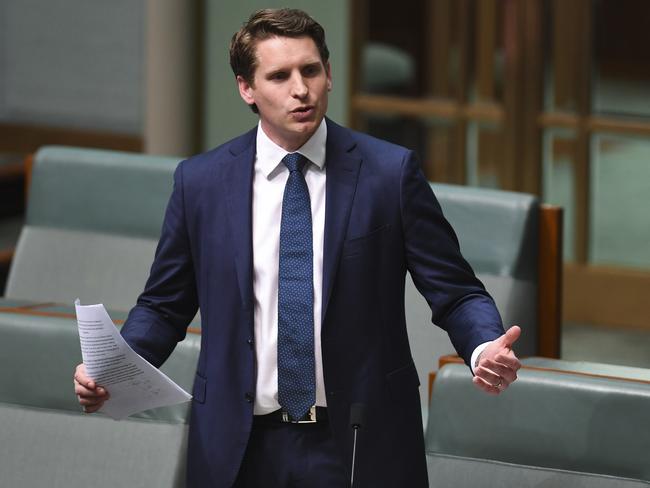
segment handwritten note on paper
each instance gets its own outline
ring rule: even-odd
[[[87,374],[110,393],[110,398],[103,406],[100,411],[117,420],[123,419],[135,413],[152,408],[182,403],[190,400],[191,396],[160,371],[132,350],[119,333],[102,304],[82,306],[77,299],[75,304],[82,355]]]

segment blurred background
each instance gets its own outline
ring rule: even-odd
[[[211,148],[252,127],[257,119],[240,100],[228,61],[228,41],[253,10],[266,7],[298,7],[310,12],[326,29],[334,82],[328,115],[335,121],[417,150],[427,177],[434,181],[527,192],[564,208],[563,358],[650,367],[650,215],[650,2],[643,0],[410,0],[398,3],[385,0],[218,1],[207,0],[0,0],[0,292],[4,283],[24,214],[25,157],[46,144],[97,147],[182,157]]]

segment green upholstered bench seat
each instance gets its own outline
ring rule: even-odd
[[[427,452],[436,470],[429,475],[444,480],[445,473],[460,470],[479,484],[470,486],[529,486],[515,481],[523,474],[515,469],[495,468],[495,462],[521,467],[533,477],[532,469],[555,470],[554,479],[560,479],[566,471],[574,481],[547,486],[604,486],[576,481],[576,473],[609,477],[611,486],[633,486],[630,481],[650,483],[650,414],[650,383],[522,367],[517,382],[501,395],[496,397],[485,394],[473,386],[468,368],[459,364],[448,364],[438,371],[432,393],[426,437]],[[453,486],[441,481],[441,486]]]
[[[72,318],[27,315],[0,311],[0,438],[0,485],[58,488],[75,488],[79,487],[110,488],[117,486],[140,487],[184,487],[184,472],[189,411],[189,403],[149,410],[120,421],[115,421],[100,413],[91,415],[83,414],[73,391],[72,374],[81,357],[76,321]],[[199,334],[188,334],[161,369],[187,391],[191,393],[201,340]]]
[[[62,409],[47,409],[0,402],[0,422],[2,432],[0,446],[0,484],[7,487],[92,488],[136,487],[143,488],[179,488],[185,486],[185,450],[187,435],[187,425],[183,422],[177,422],[131,418],[118,422],[103,416],[85,414]],[[69,391],[71,383],[68,377],[67,385]],[[40,387],[37,383],[32,389]]]
[[[29,406],[80,412],[80,407],[74,394],[71,380],[74,369],[81,361],[81,354],[75,318],[68,318],[0,312],[0,398],[0,402]],[[198,334],[188,333],[184,341],[179,343],[171,356],[160,369],[187,391],[191,393],[200,346],[200,338]],[[160,408],[138,414],[139,418],[155,418],[173,421],[185,420],[188,412],[188,404]]]
[[[524,465],[488,460],[429,453],[427,457],[427,463],[429,474],[430,486],[436,488],[494,488],[498,487],[511,488],[647,488],[650,484],[643,481],[611,476],[542,467],[530,465]]]
[[[600,363],[581,361],[569,361],[545,358],[541,357],[530,357],[522,360],[522,364],[529,367],[543,368],[571,373],[580,373],[584,374],[618,378],[650,382],[650,369]]]
[[[104,303],[114,322],[123,322],[144,286],[154,254],[177,159],[116,152],[47,146],[35,155],[26,220],[18,241],[4,296],[0,304],[0,485],[50,488],[183,487],[189,403],[149,410],[118,422],[100,414],[84,415],[74,394],[72,374],[81,357],[73,300],[79,296],[83,304]],[[192,391],[200,345],[200,334],[188,333],[161,369],[188,392]]]

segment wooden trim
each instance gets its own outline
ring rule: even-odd
[[[563,321],[607,326],[624,327],[650,330],[650,314],[648,314],[648,298],[650,294],[650,271],[612,267],[590,265],[566,264],[564,268],[564,287],[562,300],[564,305]]]
[[[544,357],[559,358],[561,351],[562,288],[562,263],[563,223],[563,208],[549,205],[541,205],[539,217],[538,281],[538,308],[537,319],[538,347],[537,354]]]
[[[476,76],[477,96],[479,100],[495,100],[495,86],[494,57],[497,41],[497,27],[498,23],[497,14],[497,5],[496,0],[481,0],[476,5],[475,70]]]
[[[503,124],[505,117],[505,112],[502,104],[487,102],[476,102],[461,106],[461,116],[469,120],[499,124]]]
[[[450,22],[453,5],[450,0],[436,0],[426,4],[428,19],[428,23],[431,27],[427,33],[427,47],[430,57],[425,68],[429,91],[436,97],[452,97],[452,88],[450,85],[450,68],[451,34],[453,27]]]
[[[17,179],[23,176],[24,169],[21,160],[23,155],[16,155],[16,162],[5,164],[0,165],[0,180],[9,179]]]
[[[36,308],[55,305],[51,303],[44,303],[40,304],[24,305],[18,307],[0,307],[0,313],[10,313],[24,315],[39,316],[76,319],[76,315],[72,313],[62,312],[50,312],[37,310],[39,309]],[[187,333],[201,334],[201,329],[196,327],[187,327]],[[116,324],[123,324],[125,320],[112,320]]]
[[[515,0],[505,0],[504,5],[504,40],[505,62],[504,99],[505,110],[504,133],[504,157],[499,176],[501,189],[515,191],[519,190],[518,183],[518,167],[521,161],[523,150],[522,140],[523,134],[522,117],[523,87],[521,82],[523,75],[522,44],[522,23],[523,17],[522,13],[523,7],[522,2]]]
[[[522,165],[519,176],[518,186],[521,191],[542,196],[542,131],[537,122],[537,116],[542,111],[543,101],[543,87],[542,18],[543,14],[541,0],[529,0],[523,3],[524,14],[523,25],[523,55],[525,60],[523,68],[522,137],[523,146],[522,159]]]
[[[605,132],[635,135],[650,137],[650,122],[639,120],[629,120],[614,117],[596,116],[591,116],[587,121],[588,129],[592,132]]]
[[[540,114],[537,119],[539,126],[543,128],[552,128],[557,127],[575,130],[583,129],[591,133],[601,132],[650,137],[650,122],[643,120],[635,120],[623,118],[607,116],[597,116],[581,117],[573,113],[559,112],[546,112]]]
[[[423,117],[432,116],[454,120],[462,118],[498,124],[502,123],[504,119],[504,110],[500,104],[483,102],[482,103],[460,104],[450,99],[430,98],[416,98],[410,99],[406,98],[376,95],[358,94],[351,99],[351,105],[353,110],[370,113],[376,113]]]
[[[439,369],[448,364],[464,364],[464,360],[457,355],[449,354],[440,357],[438,361],[438,369]],[[434,382],[436,377],[437,371],[430,371],[428,378],[428,401],[430,404],[432,392]]]
[[[543,128],[553,128],[557,127],[571,129],[577,131],[581,123],[581,118],[573,113],[556,111],[554,112],[548,112],[540,113],[537,119],[539,125]]]
[[[192,20],[194,33],[192,41],[192,46],[195,51],[194,55],[195,71],[193,78],[193,93],[191,97],[194,131],[191,138],[192,153],[199,153],[204,150],[203,145],[207,107],[206,98],[206,83],[207,78],[206,55],[206,11],[207,9],[205,1],[199,1],[194,4],[194,15]]]
[[[36,152],[42,145],[64,145],[110,149],[137,152],[141,152],[143,148],[143,139],[140,135],[124,134],[95,130],[86,130],[70,128],[39,126],[23,124],[5,123],[0,123],[0,151],[23,153],[29,153]]]
[[[30,153],[25,156],[23,165],[24,167],[24,173],[25,177],[24,182],[25,187],[24,188],[25,203],[27,206],[28,200],[30,187],[32,178],[34,162],[34,154]]]
[[[581,124],[578,129],[576,140],[576,155],[575,164],[576,176],[575,181],[576,227],[575,258],[578,263],[586,263],[588,258],[589,235],[590,221],[590,176],[591,170],[590,133],[586,125]],[[577,32],[578,36],[576,46],[580,54],[577,59],[577,95],[577,111],[579,116],[586,120],[590,116],[591,108],[591,78],[592,60],[591,17],[592,11],[591,0],[580,0],[576,4],[578,25]]]
[[[455,144],[451,160],[455,162],[455,170],[452,175],[456,184],[467,184],[468,180],[467,161],[468,117],[467,109],[471,106],[467,104],[469,88],[468,69],[470,54],[470,47],[471,27],[469,22],[470,16],[470,6],[468,0],[454,1],[457,12],[459,40],[458,45],[458,77],[455,98],[462,108],[463,117],[457,121],[451,135]],[[490,100],[490,106],[495,106]]]
[[[349,3],[349,16],[350,20],[348,28],[350,43],[349,61],[348,66],[349,70],[347,84],[348,95],[347,120],[349,126],[362,131],[360,114],[352,102],[357,97],[361,90],[362,62],[362,50],[364,42],[367,37],[368,26],[367,5],[367,0],[351,0]]]
[[[14,247],[9,249],[0,249],[0,266],[7,266],[11,263],[15,251]]]

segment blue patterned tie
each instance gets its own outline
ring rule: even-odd
[[[297,153],[289,153],[281,161],[288,167],[290,173],[284,190],[280,236],[278,312],[278,386],[279,402],[293,420],[300,420],[315,403],[315,370],[313,304],[313,258],[311,210],[309,192],[302,171],[307,161],[303,156]]]

